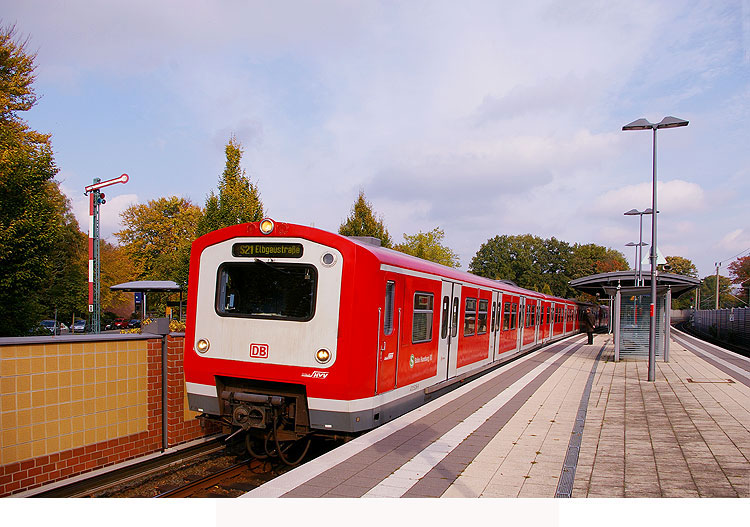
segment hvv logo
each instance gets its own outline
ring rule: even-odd
[[[268,345],[264,344],[250,344],[250,350],[249,354],[250,358],[265,359],[269,358],[269,349]]]

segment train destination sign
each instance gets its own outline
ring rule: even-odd
[[[300,258],[303,254],[303,246],[298,243],[273,243],[263,242],[261,243],[238,243],[233,245],[232,250],[233,256],[240,257],[258,257],[281,258]]]

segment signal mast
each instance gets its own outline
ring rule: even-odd
[[[93,184],[86,187],[84,195],[89,195],[90,212],[89,217],[89,310],[91,316],[91,325],[93,333],[100,333],[101,319],[101,297],[100,284],[101,280],[100,247],[100,205],[106,204],[105,195],[99,189],[118,183],[127,183],[129,179],[128,174],[123,174],[119,177],[102,182],[99,178],[93,178]]]

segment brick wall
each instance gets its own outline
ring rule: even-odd
[[[0,439],[0,496],[10,495],[158,451],[162,448],[161,338],[135,335],[91,335],[12,339],[0,339]],[[167,446],[171,447],[216,432],[215,428],[203,430],[194,414],[186,412],[184,382],[182,367],[183,335],[175,334],[167,337],[167,424]]]

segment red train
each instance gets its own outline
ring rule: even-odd
[[[579,330],[579,303],[526,290],[509,283],[490,280],[358,240],[304,226],[266,221],[237,225],[209,233],[192,243],[184,365],[189,406],[237,433],[245,432],[247,447],[257,457],[277,455],[290,464],[303,456],[311,434],[350,434],[374,428],[417,407],[458,382],[531,349]],[[607,324],[607,311],[600,311],[600,323]]]

